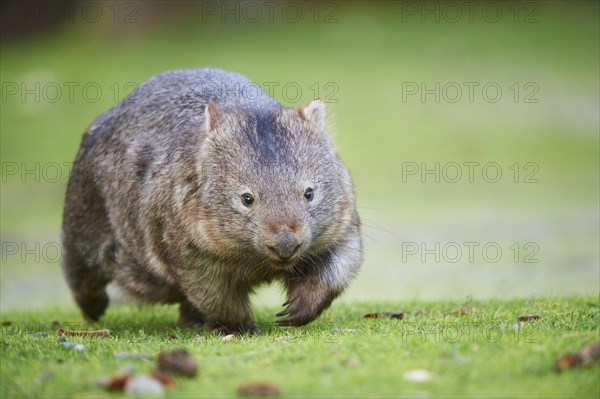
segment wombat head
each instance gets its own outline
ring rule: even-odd
[[[326,131],[324,102],[317,100],[299,108],[275,107],[269,110],[234,107],[219,107],[210,102],[205,111],[205,135],[200,149],[198,165],[201,178],[200,201],[200,227],[198,233],[203,239],[204,247],[221,256],[232,256],[267,263],[277,268],[286,268],[301,259],[309,259],[342,240],[348,229],[356,220],[353,191],[350,175],[338,156]]]

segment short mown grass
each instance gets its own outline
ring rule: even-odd
[[[279,386],[281,397],[596,397],[600,394],[599,365],[558,373],[553,368],[554,362],[563,354],[576,351],[584,344],[599,338],[599,300],[595,297],[551,298],[457,302],[405,302],[336,304],[314,323],[302,328],[278,328],[273,324],[275,308],[257,308],[255,314],[262,331],[262,336],[238,338],[227,342],[205,330],[182,329],[175,326],[177,311],[175,307],[159,306],[155,307],[113,306],[97,325],[86,324],[75,308],[2,313],[1,393],[3,398],[22,397],[122,397],[125,393],[109,393],[95,382],[98,377],[114,375],[118,369],[132,364],[138,373],[150,373],[156,365],[156,356],[159,352],[178,348],[186,348],[199,362],[199,374],[195,379],[177,378],[177,386],[166,390],[165,397],[235,397],[238,384],[261,381]],[[58,324],[71,329],[111,328],[114,333],[109,337],[69,337],[85,346],[81,352],[59,346],[56,332]],[[365,311],[400,310],[405,312],[405,319],[363,318]],[[406,371],[425,368],[433,377],[427,382],[406,381],[403,377]],[[116,358],[117,351],[142,352],[154,355],[152,359]],[[517,317],[526,314],[539,314],[539,320],[525,322],[520,329],[515,329]]]

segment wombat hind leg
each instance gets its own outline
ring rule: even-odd
[[[100,317],[104,314],[108,306],[109,302],[109,298],[105,288],[104,288],[94,295],[90,296],[91,295],[86,296],[78,297],[76,293],[75,299],[81,310],[86,318],[93,321],[98,321]]]
[[[180,316],[177,323],[180,327],[191,328],[196,328],[201,327],[204,323],[204,317],[201,312],[196,309],[190,302],[185,301],[180,304],[179,313],[180,311]]]
[[[106,285],[111,281],[102,271],[101,266],[87,258],[81,252],[76,246],[72,245],[64,249],[65,256],[63,258],[62,263],[63,271],[74,298],[86,319],[97,321],[105,312],[109,304],[109,298],[106,291]]]

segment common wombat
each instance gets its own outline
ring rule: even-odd
[[[105,286],[114,279],[125,291],[147,303],[180,303],[180,325],[208,324],[214,330],[232,332],[258,332],[248,302],[254,288],[265,282],[281,281],[287,290],[286,309],[278,314],[277,324],[299,326],[311,322],[348,286],[361,264],[361,241],[351,178],[326,133],[324,104],[317,100],[298,108],[285,108],[244,76],[216,69],[192,69],[164,72],[142,83],[131,95],[97,118],[85,133],[68,183],[63,218],[63,273],[84,316],[95,321],[105,312],[109,302]]]

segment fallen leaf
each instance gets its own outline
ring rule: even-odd
[[[568,353],[557,360],[555,364],[555,370],[560,371],[577,367],[581,365],[590,366],[600,359],[600,341],[594,341],[585,345],[576,353]]]
[[[243,396],[262,396],[260,397],[273,396],[278,395],[280,392],[279,388],[274,385],[264,382],[258,382],[254,383],[250,383],[238,386],[237,391],[238,395]]]
[[[170,387],[174,387],[176,384],[175,380],[171,374],[167,373],[164,372],[158,369],[154,369],[156,370],[153,370],[152,377],[159,381],[163,386]]]
[[[63,328],[59,328],[57,331],[57,335],[62,336],[60,335],[73,336],[109,336],[112,332],[112,330],[107,329],[91,331],[83,331],[67,330]]]
[[[158,367],[160,371],[167,373],[177,374],[189,377],[195,377],[197,374],[197,368],[198,368],[196,360],[184,349],[178,349],[173,351],[160,353],[158,359]]]
[[[377,318],[381,316],[381,315],[386,316],[390,318],[394,318],[403,319],[404,315],[404,312],[398,311],[385,311],[383,312],[370,312],[363,314],[364,319],[365,318]]]
[[[540,316],[536,314],[531,314],[529,315],[524,315],[518,316],[517,320],[520,321],[530,321],[540,319]]]
[[[391,318],[395,318],[402,319],[404,318],[404,312],[398,311],[387,311],[382,313],[385,315]]]
[[[582,360],[580,355],[576,353],[570,353],[563,356],[557,360],[555,364],[555,368],[558,372],[566,369],[574,368],[582,364]]]
[[[362,317],[367,318],[375,318],[379,317],[380,312],[369,312],[362,315],[364,316]]]
[[[116,375],[112,377],[107,381],[103,384],[107,390],[112,391],[123,391],[125,387],[126,384],[131,377],[131,375],[127,374],[123,374],[121,375]]]

